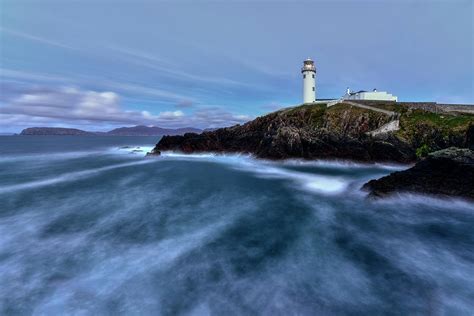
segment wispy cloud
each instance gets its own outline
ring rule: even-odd
[[[63,75],[44,73],[34,73],[15,70],[10,69],[0,68],[0,80],[5,81],[8,79],[28,81],[32,81],[40,83],[49,82],[62,84],[79,85],[81,86],[87,83],[93,82],[97,86],[106,89],[143,96],[148,96],[156,98],[160,101],[173,101],[173,104],[185,102],[196,102],[196,100],[190,96],[173,92],[168,90],[125,82],[109,80],[107,79],[89,76],[78,76],[75,78]]]
[[[195,105],[192,101],[188,100],[184,100],[180,102],[179,101],[176,105],[175,103],[175,107],[185,109],[191,108],[195,106]]]
[[[111,47],[111,49],[123,55],[120,57],[130,63],[153,69],[160,71],[160,74],[180,80],[208,83],[231,86],[241,86],[254,88],[256,87],[247,83],[223,77],[212,77],[199,74],[194,74],[189,72],[178,65],[170,61],[145,52],[120,48]]]
[[[0,80],[10,79],[19,80],[37,81],[46,82],[70,82],[72,78],[68,77],[54,74],[36,73],[10,69],[4,68],[0,68]]]
[[[112,89],[121,91],[128,92],[140,95],[146,95],[158,98],[168,100],[173,100],[177,102],[182,102],[186,101],[191,102],[195,101],[195,99],[187,95],[180,94],[166,90],[140,85],[135,84],[112,81],[103,80],[96,83],[102,86]]]
[[[68,45],[67,45],[57,41],[42,37],[19,31],[6,28],[2,27],[0,27],[0,32],[8,34],[25,39],[30,40],[44,44],[62,48],[69,49],[78,49],[72,46]]]

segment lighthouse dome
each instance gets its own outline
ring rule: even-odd
[[[307,71],[316,72],[315,66],[314,65],[314,61],[312,59],[308,58],[304,61],[304,62],[303,66],[301,70],[303,72]]]

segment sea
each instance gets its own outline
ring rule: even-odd
[[[474,204],[458,199],[446,199],[404,194],[381,200],[370,199],[360,188],[365,182],[411,167],[406,165],[374,164],[359,164],[346,161],[264,161],[248,155],[186,154],[165,151],[161,157],[145,157],[160,137],[38,136],[0,136],[0,315],[474,315]]]

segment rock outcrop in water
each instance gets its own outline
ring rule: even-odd
[[[371,180],[363,186],[363,190],[369,191],[371,197],[381,197],[400,192],[409,192],[436,195],[456,196],[474,200],[474,151],[469,149],[449,148],[429,154],[427,158],[419,162],[413,167],[407,170],[393,173],[377,180]]]
[[[419,109],[412,109],[404,103],[385,103],[370,105],[395,112],[393,116],[383,113],[343,103],[327,108],[325,104],[304,105],[275,112],[258,118],[243,125],[238,125],[199,134],[189,133],[179,136],[164,136],[152,152],[171,150],[187,153],[206,152],[249,153],[261,158],[274,159],[300,158],[307,159],[344,159],[360,161],[414,162],[417,158],[417,149],[422,148],[432,151],[454,146],[461,147],[473,146],[474,115],[465,113],[435,113]],[[371,135],[371,132],[390,122],[398,118],[400,127],[399,131]]]

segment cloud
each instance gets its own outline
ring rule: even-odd
[[[216,106],[210,106],[208,107],[204,107],[197,110],[194,113],[189,119],[189,126],[208,127],[212,128],[215,127],[229,126],[246,122],[254,118],[248,115],[236,114],[227,111],[222,108],[224,107]]]
[[[18,115],[56,119],[61,119],[70,121],[111,122],[128,124],[151,123],[169,120],[173,120],[184,115],[182,111],[166,112],[159,113],[158,115],[153,115],[145,111],[130,111],[121,109],[119,104],[120,98],[117,93],[109,91],[100,92],[87,90],[81,90],[75,87],[62,87],[57,89],[48,88],[40,89],[32,89],[12,98],[8,100],[1,100],[8,104],[0,108],[0,113],[5,114]]]
[[[76,87],[42,87],[34,86],[29,88],[12,85],[5,85],[1,88],[7,93],[1,93],[0,102],[0,121],[2,126],[14,125],[26,127],[40,124],[50,126],[58,126],[75,125],[88,126],[95,130],[98,126],[123,125],[157,125],[165,127],[183,127],[188,126],[205,128],[227,126],[237,124],[252,119],[248,116],[233,114],[218,107],[208,107],[204,106],[196,110],[190,115],[185,114],[182,110],[168,111],[163,111],[157,114],[153,114],[147,111],[135,111],[122,109],[120,105],[121,98],[117,93],[110,91],[102,91],[82,90]]]
[[[14,89],[13,84],[9,84],[6,80],[13,80],[16,87],[20,84],[16,81],[23,81],[61,83],[66,82],[75,85],[81,85],[88,82],[93,82],[102,88],[132,94],[143,96],[144,95],[159,98],[160,101],[167,100],[178,102],[193,102],[197,101],[191,97],[170,91],[147,86],[124,82],[115,81],[88,76],[83,76],[82,79],[74,79],[70,77],[53,74],[38,73],[34,73],[15,70],[12,69],[0,68],[0,76],[3,94],[4,85],[8,89]]]
[[[41,74],[21,71],[10,69],[4,68],[0,68],[0,78],[3,80],[7,79],[20,80],[28,80],[45,82],[66,82],[71,80],[65,76],[61,76],[49,74]]]
[[[135,84],[123,83],[111,81],[107,81],[103,80],[98,83],[108,88],[109,88],[135,94],[136,95],[146,95],[154,97],[160,98],[160,100],[172,100],[178,102],[185,100],[191,102],[195,101],[193,98],[180,94],[165,90]]]
[[[186,109],[187,108],[191,108],[195,105],[194,104],[192,101],[188,100],[182,100],[178,102],[175,106],[178,108]]]
[[[68,49],[73,49],[75,50],[76,48],[59,42],[42,37],[22,32],[15,30],[0,27],[0,32],[12,35],[18,37],[38,42],[40,43],[58,47]]]
[[[160,72],[162,76],[168,77],[187,82],[200,82],[208,84],[214,84],[226,86],[238,86],[255,88],[255,86],[248,83],[235,80],[223,77],[206,76],[201,74],[197,74],[191,73],[171,62],[162,58],[159,58],[154,55],[144,52],[134,50],[112,47],[109,48],[122,54],[122,59],[130,63],[147,68],[156,70]]]

